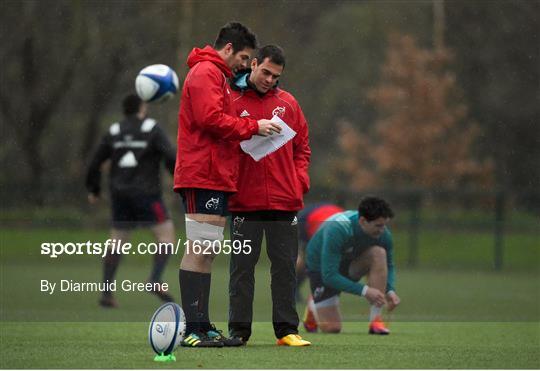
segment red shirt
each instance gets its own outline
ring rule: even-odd
[[[332,216],[338,213],[345,211],[344,209],[338,206],[330,204],[325,204],[316,208],[307,216],[306,223],[306,235],[309,241],[318,229],[322,223]]]
[[[237,115],[249,117],[257,120],[262,119],[271,119],[275,113],[289,126],[296,132],[296,136],[282,147],[257,162],[251,157],[240,149],[240,172],[238,180],[238,193],[229,198],[229,210],[237,211],[278,210],[297,211],[303,208],[303,194],[308,192],[310,184],[308,170],[311,152],[308,139],[308,129],[305,117],[296,99],[289,93],[279,88],[275,88],[261,96],[251,88],[243,91],[233,90],[235,110]]]
[[[202,49],[197,48],[193,49],[186,62],[190,68],[183,86],[179,113],[178,136],[177,140],[178,146],[174,178],[174,190],[178,192],[182,188],[199,188],[231,192],[235,192],[238,172],[238,163],[239,159],[238,144],[240,140],[248,139],[258,132],[258,126],[256,121],[250,118],[242,118],[235,114],[231,96],[231,90],[226,79],[232,76],[232,72],[223,60],[212,47],[208,46]]]

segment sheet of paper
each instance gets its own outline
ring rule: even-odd
[[[287,125],[282,119],[275,115],[274,115],[270,121],[277,123],[281,126],[282,130],[279,134],[274,133],[274,134],[266,137],[255,135],[250,139],[242,141],[240,144],[243,151],[248,154],[256,161],[258,161],[264,157],[276,151],[292,139],[297,133]]]

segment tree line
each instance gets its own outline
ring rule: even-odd
[[[22,204],[46,204],[47,195],[57,188],[66,191],[66,202],[75,201],[83,191],[82,180],[87,161],[103,130],[119,118],[121,97],[132,91],[135,74],[147,64],[166,63],[178,71],[181,81],[186,72],[185,60],[192,47],[212,42],[220,26],[233,19],[245,23],[257,33],[262,44],[277,43],[286,50],[287,62],[281,85],[295,94],[308,117],[313,155],[312,178],[315,186],[368,187],[362,182],[383,181],[396,185],[436,186],[440,184],[500,187],[515,191],[540,187],[539,66],[538,20],[540,1],[409,1],[405,2],[337,1],[138,1],[99,2],[58,0],[53,2],[25,1],[2,1],[0,19],[1,88],[0,93],[1,130],[2,200],[15,199]],[[152,107],[152,114],[162,121],[173,141],[176,135],[178,100]],[[419,143],[425,144],[419,154]]]

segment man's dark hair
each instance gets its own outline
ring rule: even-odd
[[[142,104],[142,101],[139,96],[138,96],[134,94],[129,94],[131,95],[126,96],[123,101],[122,104],[123,112],[126,116],[131,115],[137,114]]]
[[[358,209],[359,215],[363,217],[368,221],[372,221],[381,217],[386,218],[393,218],[394,214],[390,206],[384,199],[373,196],[367,196],[361,199]]]
[[[237,22],[230,22],[221,28],[217,37],[214,43],[214,49],[221,50],[227,43],[231,43],[233,48],[233,52],[236,53],[247,48],[253,49],[257,49],[257,40],[256,35],[245,26]]]
[[[255,56],[258,64],[262,63],[267,58],[269,58],[269,61],[277,65],[285,67],[285,57],[284,52],[282,48],[276,45],[266,45],[258,50]]]

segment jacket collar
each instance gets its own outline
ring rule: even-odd
[[[257,91],[254,85],[249,80],[252,70],[250,69],[246,69],[235,75],[231,81],[231,86],[233,90],[240,91],[244,93],[252,92],[260,97],[268,96],[276,94],[278,89],[278,85],[279,81],[277,82],[275,86],[268,91],[268,92],[263,94]]]

